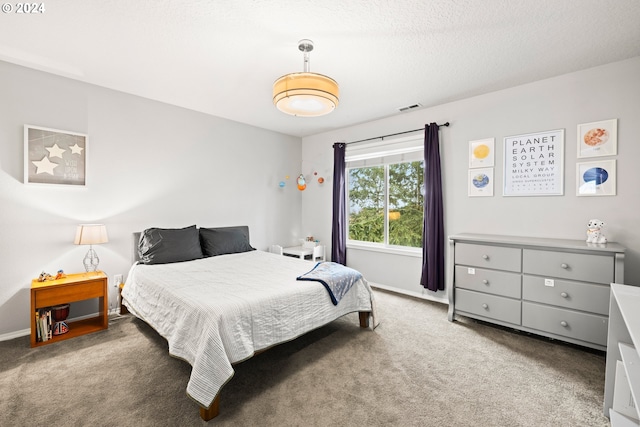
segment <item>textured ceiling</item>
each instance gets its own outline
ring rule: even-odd
[[[401,113],[396,108],[417,103],[427,107],[640,55],[640,1],[636,0],[394,0],[100,0],[44,0],[44,14],[1,13],[0,18],[0,60],[10,62],[291,135],[305,136]],[[302,53],[296,49],[299,39],[313,39],[315,48],[311,55],[311,71],[330,76],[340,83],[340,104],[334,113],[320,118],[297,118],[278,112],[271,102],[273,81],[285,73],[303,71]]]

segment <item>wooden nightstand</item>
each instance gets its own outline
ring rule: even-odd
[[[107,276],[102,272],[89,272],[87,273],[69,274],[64,278],[56,280],[40,282],[36,279],[31,282],[31,348],[52,343],[108,328],[108,299]],[[38,309],[84,300],[92,299],[100,298],[99,312],[97,316],[81,320],[66,322],[69,326],[69,332],[55,336],[46,341],[38,342],[35,316]]]

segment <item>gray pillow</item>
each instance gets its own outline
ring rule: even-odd
[[[202,248],[201,250],[198,228],[194,225],[189,227],[178,229],[148,228],[142,233],[139,241],[138,248],[140,262],[144,264],[162,264],[186,261],[203,258]]]
[[[256,250],[250,245],[247,226],[241,227],[205,228],[200,228],[200,235],[203,254],[207,257],[228,254],[246,252]]]

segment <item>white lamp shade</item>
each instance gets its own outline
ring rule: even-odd
[[[107,243],[108,241],[108,237],[107,233],[106,226],[102,224],[82,224],[77,227],[76,235],[74,240],[74,244],[79,245],[89,245]]]

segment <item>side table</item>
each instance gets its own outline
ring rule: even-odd
[[[40,282],[36,279],[32,280],[31,289],[31,309],[30,313],[31,323],[31,348],[52,343],[108,328],[108,298],[107,277],[105,273],[99,271],[86,273],[70,274],[62,279]],[[74,321],[67,321],[69,332],[55,336],[46,341],[37,341],[36,313],[40,309],[83,300],[99,298],[100,302],[98,316]]]

